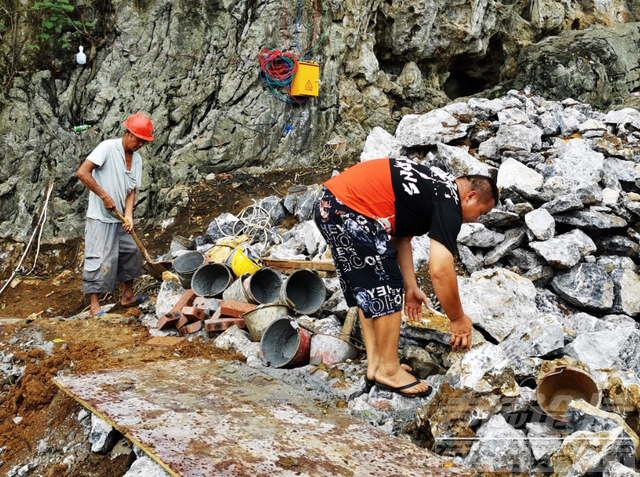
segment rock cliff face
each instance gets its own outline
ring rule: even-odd
[[[516,84],[520,86],[528,85],[544,96],[555,99],[571,98],[587,102],[599,107],[608,106],[624,100],[634,90],[640,86],[640,54],[637,47],[640,42],[640,23],[632,23],[608,28],[566,32],[558,37],[548,38],[523,50],[518,61],[518,72]]]
[[[145,161],[143,184],[137,195],[136,216],[160,221],[186,203],[189,186],[210,174],[257,166],[266,168],[308,166],[317,162],[325,144],[338,134],[346,139],[348,157],[358,157],[367,134],[377,125],[392,133],[404,115],[422,113],[458,97],[477,94],[520,75],[545,75],[533,60],[517,60],[523,47],[564,31],[628,23],[640,18],[638,7],[630,0],[595,0],[559,2],[544,0],[517,2],[486,0],[471,1],[329,0],[290,2],[251,0],[112,1],[77,5],[69,17],[85,24],[79,37],[68,25],[49,43],[36,50],[27,48],[42,31],[40,20],[50,18],[52,12],[29,13],[30,0],[14,0],[1,20],[0,66],[5,90],[0,103],[0,236],[24,240],[44,195],[47,182],[54,181],[52,216],[45,227],[44,240],[57,241],[82,235],[87,195],[74,176],[78,165],[101,140],[122,134],[122,121],[134,111],[149,113],[156,127],[156,141],[142,150]],[[290,105],[278,100],[259,77],[258,51],[262,48],[300,53],[312,47],[304,58],[320,63],[320,95],[301,104]],[[596,91],[580,99],[604,106],[613,102],[637,81],[619,68],[634,68],[628,61],[601,61],[602,71],[613,67],[622,84],[613,87],[603,86],[603,100]],[[74,60],[81,37],[88,62],[81,67]],[[618,56],[625,56],[629,43],[606,51]],[[76,134],[71,127],[88,123],[94,128]],[[531,84],[550,89],[549,81],[531,79]],[[60,49],[59,40],[71,41],[71,49]],[[557,91],[570,95],[569,87]]]

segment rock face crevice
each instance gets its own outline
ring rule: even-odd
[[[78,5],[71,15],[75,20],[92,23],[77,35],[67,26],[52,42],[30,50],[41,24],[20,11],[28,11],[29,0],[14,1],[15,14],[0,42],[0,71],[4,72],[0,104],[0,236],[24,240],[29,232],[23,225],[31,222],[49,180],[54,182],[54,219],[46,226],[43,237],[48,241],[62,241],[82,234],[86,191],[73,176],[79,164],[101,140],[122,134],[122,121],[133,112],[144,112],[154,120],[156,141],[144,147],[144,178],[137,196],[137,217],[159,222],[186,204],[189,186],[210,174],[249,168],[307,167],[318,163],[325,144],[337,135],[346,138],[347,160],[357,158],[370,131],[379,126],[392,135],[404,117],[447,105],[452,99],[471,95],[500,96],[516,81],[547,97],[569,96],[604,107],[622,102],[627,92],[638,86],[636,41],[638,10],[631,2],[591,0],[574,4],[540,0],[513,3],[490,0],[452,3],[448,1],[353,0],[288,3],[286,13],[282,2],[218,0],[103,2],[99,5]],[[320,65],[320,95],[301,104],[287,104],[274,96],[259,76],[258,51],[263,48],[293,52]],[[81,42],[88,59],[85,65],[75,63],[75,54]],[[93,129],[74,133],[73,126],[89,124]],[[556,39],[545,37],[580,28]],[[69,41],[71,48],[61,49],[60,40]],[[580,53],[589,50],[589,63]]]

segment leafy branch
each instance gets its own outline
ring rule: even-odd
[[[31,9],[44,15],[41,25],[41,29],[37,36],[40,43],[45,43],[54,39],[54,34],[63,49],[68,48],[71,44],[72,38],[86,32],[86,28],[94,25],[90,22],[85,22],[72,19],[69,15],[73,13],[75,9],[73,5],[70,4],[70,0],[47,0],[35,2]],[[71,36],[62,35],[63,29],[70,28],[74,31]],[[29,45],[30,48],[40,49],[39,45]]]

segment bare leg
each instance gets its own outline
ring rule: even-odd
[[[100,312],[101,312],[101,306],[99,300],[99,294],[97,293],[91,293],[90,296],[90,316],[93,316]]]
[[[129,280],[131,281],[123,282],[123,290],[121,300],[121,305],[125,306],[135,302],[137,298],[133,293],[133,280]]]
[[[364,317],[360,308],[358,309],[360,321],[365,347],[367,358],[367,370],[366,375],[369,380],[373,381],[375,378],[379,363],[379,356],[376,343],[373,325],[374,319],[367,319]],[[412,368],[408,365],[403,363],[399,366],[406,371],[412,371]]]
[[[377,350],[375,339],[372,319],[367,319],[362,315],[362,310],[358,307],[358,312],[364,341],[367,358],[367,370],[366,375],[369,380],[374,380],[377,368],[378,368],[379,356]]]
[[[400,366],[398,354],[398,348],[401,320],[401,312],[397,312],[392,314],[372,319],[372,325],[374,346],[373,348],[377,356],[376,362],[377,366],[375,373],[375,380],[379,383],[394,387],[400,387],[411,383],[415,381],[415,377]],[[426,382],[422,381],[420,383],[403,391],[404,394],[414,394],[429,390],[429,386]],[[367,347],[367,359],[369,359],[369,350]]]

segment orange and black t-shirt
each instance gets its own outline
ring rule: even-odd
[[[359,213],[376,220],[393,236],[408,237],[423,235],[428,232],[431,238],[443,244],[454,254],[456,247],[456,240],[462,224],[462,212],[458,189],[453,176],[406,159],[377,159],[363,162],[353,166],[324,183],[334,196],[347,206]]]

